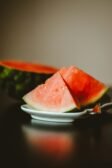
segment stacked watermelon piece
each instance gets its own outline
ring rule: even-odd
[[[55,73],[50,78],[45,81],[45,83],[38,86],[23,96],[23,100],[29,105],[33,108],[44,111],[59,112],[65,112],[80,109],[96,102],[101,99],[108,89],[108,87],[103,83],[87,73],[80,69],[74,66],[69,66],[71,67],[66,67],[62,68]]]

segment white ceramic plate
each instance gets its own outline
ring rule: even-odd
[[[62,122],[66,123],[71,122],[72,122],[76,119],[81,117],[83,115],[87,113],[87,110],[85,110],[81,112],[72,112],[68,113],[70,112],[66,113],[52,112],[37,110],[33,109],[33,108],[26,104],[25,104],[21,106],[21,109],[25,112],[31,115],[32,118],[35,119],[43,121],[59,122],[63,123]]]

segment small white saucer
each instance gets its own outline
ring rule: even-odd
[[[60,123],[58,122],[63,123],[65,123],[72,122],[76,119],[81,117],[82,116],[87,113],[87,110],[85,110],[81,112],[65,112],[67,113],[53,112],[43,111],[34,109],[27,104],[23,104],[25,105],[21,105],[21,109],[25,112],[31,115],[32,118],[37,120],[46,121],[55,122]]]

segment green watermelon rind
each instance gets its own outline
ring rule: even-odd
[[[97,95],[96,95],[88,101],[84,102],[86,103],[81,104],[82,107],[87,107],[85,106],[91,105],[97,102],[98,101],[108,92],[109,88],[110,87],[104,86],[104,89],[100,91],[100,94],[99,91]]]

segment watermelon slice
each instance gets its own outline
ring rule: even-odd
[[[51,66],[50,66],[39,64],[22,61],[12,60],[2,60],[4,61],[0,61],[0,89],[5,91],[5,93],[12,97],[17,98],[15,99],[21,100],[21,97],[25,94],[30,91],[38,85],[39,85],[45,82],[45,80],[52,76],[58,69]]]
[[[36,109],[55,112],[62,112],[69,111],[76,108],[79,108],[79,104],[77,100],[78,99],[73,98],[68,88],[62,78],[59,72],[57,72],[50,78],[44,83],[46,84],[40,84],[42,85],[38,86],[34,89],[25,95],[23,98],[24,101],[31,106]]]
[[[71,92],[72,95],[76,97],[79,101],[79,102],[82,106],[86,106],[90,104],[94,103],[102,97],[106,92],[108,88],[105,84],[96,79],[88,74],[82,70],[76,67],[72,66],[68,67],[70,68],[63,68],[60,70],[60,74],[61,74],[66,84],[69,88]]]

